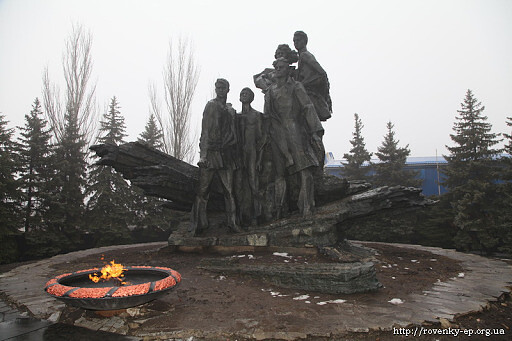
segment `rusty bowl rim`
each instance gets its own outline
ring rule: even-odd
[[[91,274],[100,271],[100,268],[94,268],[76,271],[59,275],[49,280],[46,284],[44,290],[46,293],[57,299],[74,300],[96,300],[100,301],[111,300],[118,300],[146,296],[157,293],[162,293],[178,286],[181,281],[181,274],[173,269],[165,267],[141,266],[124,266],[124,269],[129,270],[145,270],[154,271],[167,274],[167,276],[157,281],[142,283],[134,285],[128,285],[120,287],[115,286],[109,287],[100,287],[104,292],[105,288],[109,289],[105,295],[101,297],[70,297],[69,295],[73,292],[83,287],[76,287],[64,286],[59,282],[75,276]],[[112,297],[112,294],[116,292],[118,288],[128,288],[138,286],[146,283],[150,283],[150,287],[148,291],[142,294],[138,294]],[[170,277],[174,279],[174,284],[162,288],[158,290],[154,289],[156,282],[167,279]],[[58,295],[48,292],[49,287],[56,287],[60,286],[64,288],[70,288],[61,295]],[[95,288],[86,288],[90,290]]]

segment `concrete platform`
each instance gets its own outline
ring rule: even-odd
[[[386,244],[396,247],[430,252],[435,255],[445,256],[460,262],[464,272],[464,276],[452,278],[446,281],[436,283],[430,288],[421,293],[412,294],[402,298],[404,302],[399,305],[376,303],[370,297],[366,300],[340,308],[336,316],[327,317],[333,319],[333,332],[350,331],[365,331],[379,328],[387,331],[394,326],[406,326],[412,323],[421,323],[425,321],[435,321],[440,318],[452,319],[455,315],[478,311],[505,292],[510,292],[512,285],[512,266],[504,262],[483,257],[439,248],[400,244]],[[40,320],[34,322],[32,333],[50,329],[56,330],[77,327],[73,326],[63,326],[57,322],[64,307],[62,303],[48,296],[43,290],[52,264],[59,264],[89,255],[96,254],[115,249],[128,249],[143,246],[151,246],[157,248],[167,246],[166,242],[145,244],[114,246],[80,251],[54,257],[19,267],[0,275],[0,290],[10,304],[0,304],[0,315],[4,324],[0,326],[0,336],[15,327],[12,321],[21,317],[19,311],[26,310],[30,316]],[[80,321],[80,325],[98,333],[105,331],[127,334],[129,329],[118,316],[101,320],[101,325],[91,325],[92,321]],[[174,332],[168,335],[164,333],[145,332],[138,329],[138,336],[171,338],[176,336],[191,337],[183,330],[179,333]],[[276,330],[274,334],[271,330],[265,332],[266,337],[276,338],[283,333]],[[296,337],[306,337],[301,332]],[[364,245],[364,242],[355,242]]]

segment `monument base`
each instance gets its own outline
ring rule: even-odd
[[[265,264],[250,265],[238,263],[240,259],[235,257],[221,259],[217,258],[203,259],[199,268],[218,273],[227,274],[238,274],[264,280],[278,287],[295,289],[308,292],[310,291],[331,294],[348,294],[365,292],[377,290],[382,286],[376,277],[376,273],[373,262],[333,263],[295,264],[291,263],[273,264],[269,265]]]
[[[310,264],[305,263],[297,264],[292,263],[254,264],[240,263],[239,257],[205,258],[201,263],[200,268],[217,273],[249,276],[269,282],[278,287],[332,294],[350,294],[377,290],[381,285],[377,279],[371,250],[357,246],[343,240],[333,219],[336,217],[335,211],[324,208],[316,212],[312,217],[306,218],[295,216],[273,222],[244,233],[230,233],[225,226],[218,225],[202,232],[200,236],[192,236],[187,230],[187,223],[183,223],[169,236],[169,248],[178,251],[208,254],[219,253],[225,255],[231,255],[243,253],[270,254],[276,252],[294,255],[314,255],[321,260]]]

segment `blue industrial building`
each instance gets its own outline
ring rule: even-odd
[[[417,178],[422,179],[422,193],[427,196],[436,195],[440,195],[448,191],[442,185],[443,178],[442,167],[448,163],[443,157],[432,157],[408,157],[404,168],[418,172]],[[343,164],[347,160],[335,160],[332,153],[327,153],[326,156],[324,171],[328,174],[343,178]],[[380,159],[372,159],[371,163],[376,164],[380,163]],[[367,175],[373,175],[375,171],[371,170]]]

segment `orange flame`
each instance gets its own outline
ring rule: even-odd
[[[124,277],[123,271],[126,270],[122,264],[116,263],[113,259],[109,264],[105,265],[101,270],[101,276],[99,276],[95,273],[94,275],[90,274],[89,273],[89,277],[94,283],[98,283],[101,280],[107,281],[113,278],[118,280],[122,283],[120,284],[125,284],[122,280],[121,278]]]

